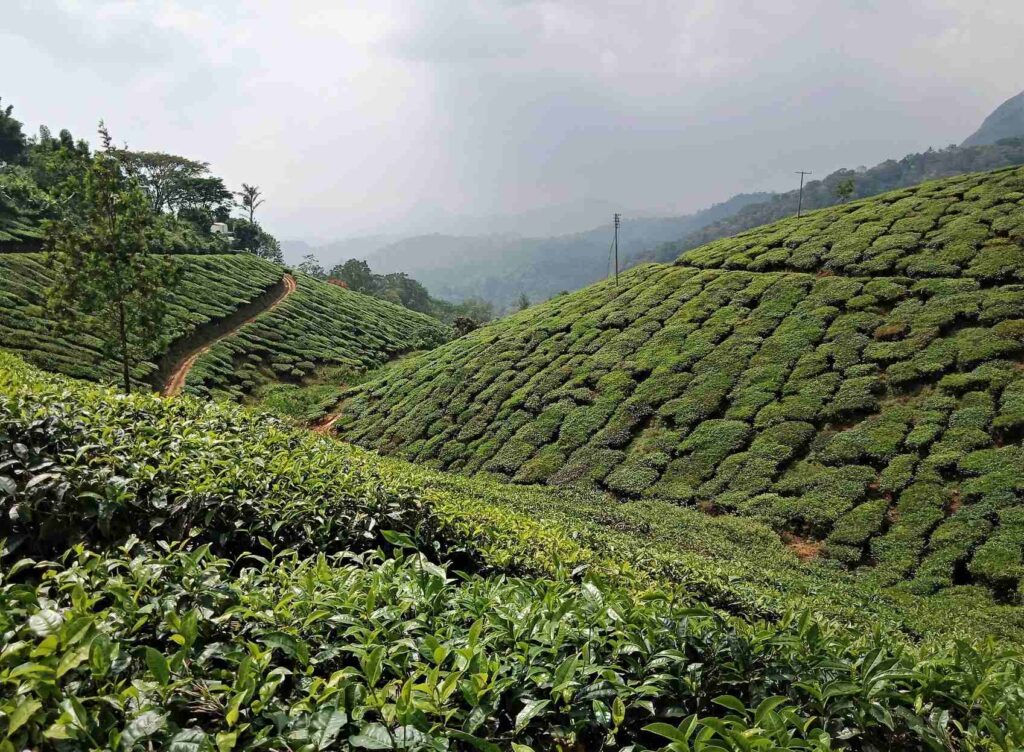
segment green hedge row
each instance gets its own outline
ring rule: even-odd
[[[102,345],[88,321],[64,326],[53,320],[46,311],[46,291],[52,281],[52,274],[42,253],[0,253],[0,346],[18,353],[31,363],[48,370],[101,382],[116,382],[120,377],[119,366],[106,359],[101,352]],[[145,385],[156,369],[156,362],[171,342],[194,331],[196,327],[229,314],[241,305],[257,297],[281,278],[281,267],[250,254],[181,256],[174,257],[184,268],[183,280],[171,297],[166,336],[153,344],[147,358],[134,369],[133,377]]]
[[[628,514],[606,520],[601,534],[579,514],[617,516],[607,502],[567,502],[556,493],[444,476],[379,458],[231,406],[140,394],[129,396],[38,372],[0,353],[0,511],[11,523],[0,578],[0,749],[48,748],[299,749],[621,749],[1016,749],[1024,742],[1020,691],[1024,662],[1019,650],[962,642],[910,647],[874,595],[822,570],[808,577],[807,602],[846,606],[876,629],[851,628],[805,611],[778,613],[750,599],[750,584],[718,574],[708,553],[703,577],[683,556],[659,554],[666,523],[700,519],[709,531],[739,533],[743,525],[652,506],[649,523]],[[724,571],[736,572],[754,538],[747,538]],[[710,545],[715,532],[692,539]],[[798,600],[795,590],[775,604]]]
[[[337,430],[342,438],[428,466],[524,483],[581,484],[628,498],[658,498],[761,520],[886,586],[902,582],[915,592],[974,585],[999,601],[1019,601],[1019,576],[993,576],[992,568],[973,564],[989,536],[1014,535],[1001,531],[1000,507],[1018,504],[1024,468],[974,466],[974,454],[1020,446],[1024,409],[1024,285],[980,277],[842,276],[826,263],[820,273],[699,268],[686,255],[677,266],[641,266],[611,281],[546,302],[397,366],[378,379],[350,391]],[[1015,187],[1024,173],[1017,169],[929,184],[909,198],[906,191],[834,210],[860,216],[869,210],[884,214],[892,227],[1021,201]],[[956,516],[985,520],[980,535],[959,536]],[[920,511],[912,487],[929,489],[928,512]],[[818,215],[809,215],[804,232],[816,238]],[[755,232],[782,237],[788,223]],[[965,242],[988,242],[964,230]],[[1003,237],[993,220],[987,237]]]

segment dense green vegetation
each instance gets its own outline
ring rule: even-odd
[[[328,749],[623,749],[1014,749],[1023,743],[1020,652],[988,645],[940,644],[913,647],[888,629],[854,629],[807,612],[773,612],[766,602],[752,603],[722,574],[697,575],[680,559],[626,544],[632,535],[610,519],[604,532],[568,515],[545,521],[514,506],[560,502],[557,493],[441,477],[288,428],[274,419],[196,400],[132,396],[39,373],[0,353],[0,512],[10,523],[0,584],[0,748]],[[875,610],[862,616],[894,627]]]
[[[219,342],[198,360],[186,382],[187,391],[197,394],[209,394],[237,399],[250,395],[263,396],[268,386],[280,382],[294,385],[321,386],[308,394],[314,405],[313,413],[300,411],[295,417],[312,418],[337,401],[339,383],[374,368],[405,352],[433,347],[448,338],[450,330],[438,320],[379,299],[348,290],[299,273],[297,290],[278,306],[245,325],[235,334]],[[333,382],[328,386],[324,377],[325,369]]]
[[[238,399],[251,397],[270,400],[270,408],[303,420],[313,420],[337,402],[343,383],[356,383],[363,374],[406,352],[432,347],[450,337],[449,329],[437,320],[373,298],[299,275],[297,291],[279,306],[247,324],[203,355],[189,375],[186,388],[193,393]],[[118,378],[118,364],[106,358],[98,338],[87,320],[70,328],[56,323],[46,305],[46,292],[53,274],[43,253],[0,254],[0,344],[42,368],[96,381],[111,382]],[[133,378],[139,383],[153,386],[168,347],[209,324],[217,322],[280,283],[283,268],[250,254],[174,255],[184,275],[171,294],[166,335],[148,343],[144,360],[133,369]]]
[[[625,498],[662,499],[717,515],[736,515],[766,523],[804,555],[825,555],[875,586],[921,595],[944,591],[983,601],[1019,604],[1024,594],[1024,531],[1020,498],[1024,484],[1024,169],[1015,169],[936,182],[792,219],[687,253],[673,266],[648,265],[576,294],[559,297],[403,363],[349,393],[337,431],[343,438],[429,466],[525,483],[584,484]]]
[[[54,137],[49,128],[41,125],[36,136],[26,136],[22,123],[13,116],[11,104],[0,108],[0,252],[37,251],[43,247],[45,222],[60,219],[74,223],[84,219],[77,204],[82,194],[81,183],[96,155],[105,151],[117,161],[122,176],[146,196],[154,253],[224,253],[230,250],[250,252],[275,261],[283,260],[279,243],[255,221],[255,210],[262,202],[248,203],[240,192],[241,203],[236,207],[233,194],[217,176],[211,174],[208,163],[158,151],[135,151],[107,145],[96,153],[84,139],[76,139],[66,128]],[[232,237],[211,231],[214,223],[231,223]],[[248,219],[230,219],[234,208],[243,208]],[[260,189],[242,185],[255,192],[258,200]],[[106,138],[106,128],[101,124],[101,137]]]
[[[494,309],[491,304],[479,299],[470,299],[455,303],[431,297],[423,285],[403,272],[396,272],[388,274],[375,274],[365,261],[353,258],[325,270],[315,255],[307,254],[297,269],[305,274],[357,292],[384,300],[434,317],[449,325],[454,324],[460,318],[469,319],[475,324],[491,320],[494,316]]]
[[[951,146],[908,155],[899,160],[887,160],[869,169],[840,169],[819,180],[810,181],[804,186],[802,200],[804,210],[817,209],[844,203],[851,198],[868,198],[896,189],[916,186],[926,181],[1024,164],[1024,136],[986,145]],[[680,253],[796,214],[800,198],[798,189],[772,195],[768,200],[747,205],[719,220],[705,225],[683,237],[631,257],[630,261],[672,261]]]
[[[17,352],[30,362],[43,368],[96,381],[110,382],[117,379],[119,364],[103,356],[102,343],[87,320],[71,326],[60,326],[47,309],[46,292],[52,283],[53,273],[43,253],[7,253],[0,256],[0,346]],[[134,367],[133,378],[140,383],[150,383],[157,370],[157,363],[170,343],[195,331],[198,327],[227,315],[280,281],[282,272],[279,266],[249,254],[180,256],[174,257],[183,270],[183,278],[170,295],[169,318],[166,335],[148,344],[145,360]]]

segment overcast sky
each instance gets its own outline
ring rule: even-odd
[[[149,2],[4,0],[0,28],[0,95],[32,131],[41,123],[91,138],[100,117],[129,147],[166,150],[206,161],[234,187],[244,180],[264,188],[263,224],[278,237],[316,239],[452,225],[444,217],[519,213],[550,206],[578,214],[581,207],[667,213],[692,211],[741,191],[790,188],[797,168],[822,173],[963,140],[995,106],[1024,87],[1024,2],[1017,0],[701,0],[602,2],[428,0],[403,2],[160,0]]]

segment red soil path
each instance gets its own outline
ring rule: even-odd
[[[296,282],[293,276],[287,273],[283,276],[284,288],[281,294],[273,300],[263,309],[228,331],[215,337],[184,355],[171,371],[161,391],[164,396],[174,396],[180,393],[184,385],[187,375],[198,359],[211,349],[213,345],[237,332],[240,328],[276,307],[296,290]]]

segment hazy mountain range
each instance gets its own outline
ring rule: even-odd
[[[980,128],[963,142],[963,146],[973,146],[993,144],[1003,139],[1024,137],[1024,91],[1003,103],[984,120]]]
[[[349,258],[364,258],[376,273],[405,272],[425,285],[433,296],[453,300],[477,297],[506,308],[522,294],[534,301],[593,283],[611,273],[610,244],[613,235],[611,222],[580,232],[564,232],[567,227],[585,227],[589,217],[613,214],[614,206],[596,199],[584,199],[572,206],[550,207],[522,214],[467,218],[437,215],[432,233],[383,234],[352,237],[316,246],[304,241],[282,242],[287,261],[295,263],[311,252],[328,268]],[[892,159],[870,168],[842,169],[804,186],[804,209],[815,209],[942,177],[1024,163],[1024,91],[1000,105],[963,144]],[[796,213],[799,191],[779,193],[740,194],[704,210],[684,216],[638,217],[625,212],[619,238],[620,267],[644,261],[674,259],[680,252]],[[852,180],[852,194],[842,195],[839,185]]]

